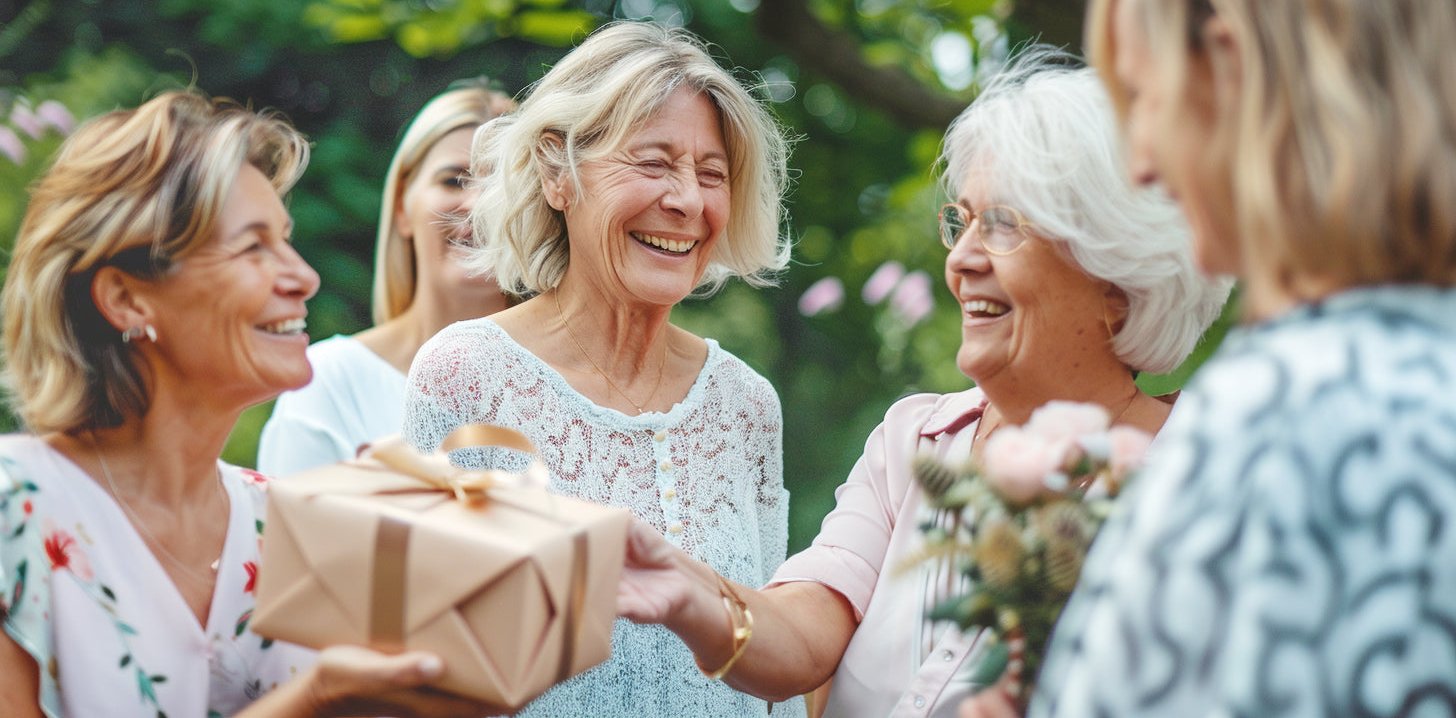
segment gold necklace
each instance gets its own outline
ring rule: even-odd
[[[93,449],[112,494],[132,523],[157,550],[161,555],[187,576],[202,585],[211,586],[216,576],[208,576],[197,573],[169,551],[130,507],[117,488],[104,455],[93,432],[90,437]],[[218,469],[215,487],[222,496],[221,474]],[[209,565],[214,574],[219,570],[220,557]]]
[[[566,319],[559,297],[559,289],[552,292],[562,324],[566,328],[569,338],[594,370],[605,380],[612,389],[633,406],[639,415],[645,412],[644,405],[654,397],[660,388],[663,378],[668,347],[664,344],[659,365],[658,376],[652,390],[644,399],[642,404],[637,403],[620,388],[595,362],[577,338]]]

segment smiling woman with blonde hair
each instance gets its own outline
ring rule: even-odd
[[[789,245],[779,226],[786,179],[786,142],[767,110],[689,32],[626,21],[601,28],[555,65],[532,89],[517,112],[492,124],[475,143],[474,162],[491,167],[471,214],[479,250],[474,266],[492,273],[507,291],[533,297],[493,316],[451,325],[423,346],[410,372],[405,437],[422,450],[435,450],[452,428],[473,422],[497,423],[521,430],[540,448],[556,491],[629,509],[672,543],[737,580],[757,585],[767,580],[786,552],[788,498],[782,483],[782,425],[778,397],[767,381],[716,343],[671,324],[672,309],[692,293],[707,293],[734,277],[762,286],[787,264]],[[662,628],[617,625],[610,661],[557,687],[526,708],[524,715],[629,717],[764,716],[770,706],[701,675],[691,653]],[[466,466],[510,466],[517,457],[457,451],[452,458]],[[800,700],[772,708],[775,716],[801,713]]]
[[[354,647],[334,647],[317,654],[248,631],[263,526],[266,478],[218,460],[227,436],[243,409],[309,381],[303,306],[320,281],[291,245],[292,222],[282,200],[307,165],[308,144],[285,120],[188,92],[167,92],[132,110],[117,110],[86,123],[63,144],[54,163],[35,186],[15,244],[3,291],[5,382],[13,404],[30,433],[0,436],[0,715],[16,718],[71,716],[199,716],[480,715],[490,707],[420,688],[445,669],[438,658],[418,651],[389,656]]]

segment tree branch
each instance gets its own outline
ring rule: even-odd
[[[860,101],[885,112],[906,127],[942,130],[964,109],[965,102],[930,88],[900,68],[873,66],[866,62],[855,39],[824,24],[810,10],[805,0],[767,0],[760,5],[756,15],[756,26],[763,36],[779,44],[805,66],[822,75]]]

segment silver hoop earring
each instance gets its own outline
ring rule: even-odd
[[[157,333],[153,325],[146,324],[136,327],[130,327],[122,332],[121,338],[124,343],[129,343],[144,338],[154,343],[157,341]]]

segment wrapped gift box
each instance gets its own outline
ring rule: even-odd
[[[423,649],[439,654],[446,668],[436,687],[516,709],[563,680],[607,659],[629,515],[627,511],[546,493],[541,487],[520,487],[519,477],[501,472],[467,472],[449,466],[444,453],[421,457],[396,439],[377,446],[369,456],[272,482],[252,628],[261,635],[317,648],[338,644],[366,645],[384,651]],[[535,452],[523,436],[505,429],[476,426],[447,438],[446,450],[469,445],[499,445]],[[529,472],[542,484],[545,470],[537,461]]]

